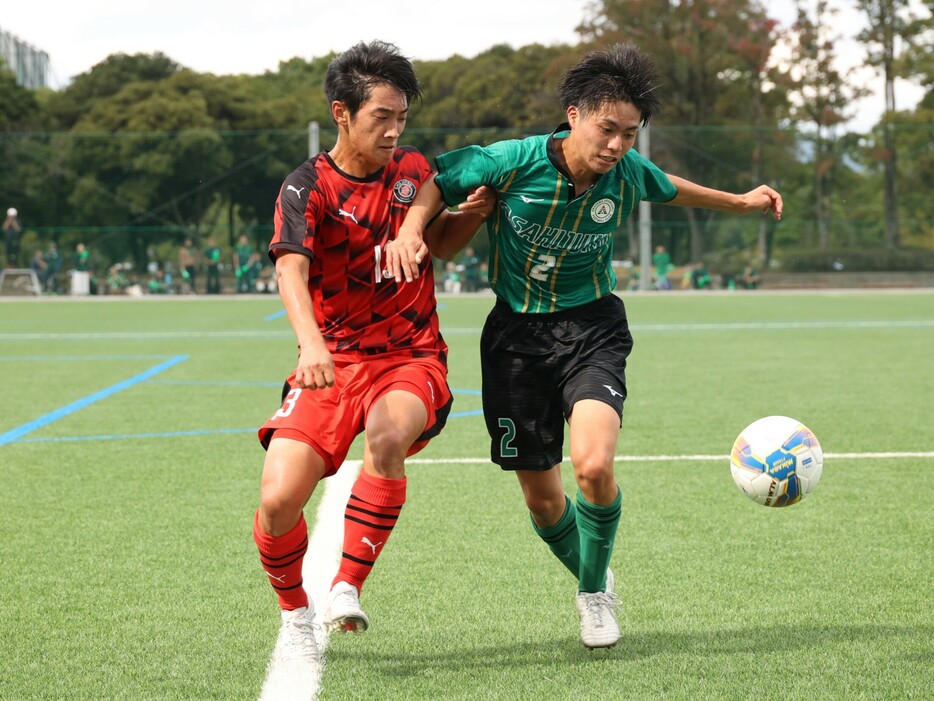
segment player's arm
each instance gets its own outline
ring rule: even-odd
[[[418,277],[418,269],[421,261],[430,253],[424,239],[425,232],[434,219],[445,207],[440,190],[434,182],[434,173],[421,184],[414,200],[410,206],[394,240],[390,241],[385,248],[385,267],[389,275],[394,277],[397,283],[404,277],[406,281],[410,282]]]
[[[317,323],[308,286],[310,260],[305,254],[290,252],[283,252],[278,255],[275,264],[279,291],[286,313],[299,345],[299,357],[295,372],[295,388],[320,389],[334,386],[334,363]]]
[[[496,201],[495,191],[488,187],[480,187],[469,194],[465,201],[458,205],[458,212],[449,212],[432,174],[421,186],[415,199],[410,206],[395,238],[386,248],[386,270],[400,283],[403,277],[409,283],[418,277],[420,263],[430,252],[441,258],[449,257],[467,245],[479,227],[494,209]]]
[[[668,178],[677,189],[678,193],[674,198],[664,204],[686,207],[695,207],[727,212],[740,215],[758,211],[766,213],[771,211],[774,218],[780,221],[783,208],[783,202],[780,194],[766,185],[762,185],[744,194],[734,194],[702,186],[675,175],[668,174]]]
[[[458,205],[458,212],[442,211],[435,221],[430,223],[423,236],[431,254],[443,260],[451,260],[455,255],[469,244],[480,227],[493,211],[496,204],[496,193],[491,187],[481,186],[469,194],[464,202]]]

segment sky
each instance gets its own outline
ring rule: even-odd
[[[199,72],[221,74],[257,74],[276,70],[279,62],[295,57],[309,59],[342,50],[361,40],[381,39],[396,44],[406,56],[421,60],[441,60],[457,54],[470,58],[495,45],[504,43],[516,48],[530,44],[577,44],[579,39],[574,30],[583,17],[590,0],[471,0],[467,2],[399,0],[287,0],[275,3],[252,0],[97,0],[87,4],[61,0],[5,0],[0,27],[49,55],[52,70],[51,85],[57,89],[114,53],[164,53],[177,63]],[[877,122],[882,112],[882,79],[867,72],[861,77],[877,96],[863,101],[850,127],[864,131]],[[924,93],[919,87],[900,81],[896,86],[896,104],[899,109],[913,108]],[[768,0],[769,14],[788,26],[794,18],[794,0]],[[839,16],[843,36],[852,36],[859,30],[860,17],[854,13]],[[840,45],[839,54],[856,53]]]

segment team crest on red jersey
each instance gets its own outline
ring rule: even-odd
[[[417,189],[415,185],[411,180],[404,178],[397,181],[393,187],[393,192],[395,199],[402,203],[406,204],[412,202],[416,194]]]

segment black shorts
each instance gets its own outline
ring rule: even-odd
[[[633,344],[622,299],[612,295],[572,310],[548,314],[522,314],[514,312],[504,303],[498,302],[487,318],[481,338],[482,395],[484,415],[491,441],[491,460],[506,470],[546,470],[562,461],[563,453],[564,424],[570,416],[575,403],[584,399],[597,399],[615,408],[621,419],[626,396],[625,367]]]

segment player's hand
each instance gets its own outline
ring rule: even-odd
[[[496,191],[492,188],[484,185],[477,188],[469,192],[466,200],[458,205],[458,210],[465,213],[481,214],[485,220],[494,211],[497,201]]]
[[[781,195],[773,189],[765,185],[762,185],[757,188],[743,195],[745,211],[759,211],[764,214],[771,211],[773,216],[776,221],[781,219],[783,208],[783,203]]]
[[[294,387],[311,390],[328,388],[335,385],[335,374],[333,358],[325,346],[316,346],[301,349],[298,362],[295,371]]]
[[[428,247],[419,232],[400,228],[396,238],[388,242],[384,247],[384,274],[393,277],[397,283],[401,283],[404,277],[406,282],[411,282],[419,277],[419,269],[422,262],[429,253]]]

